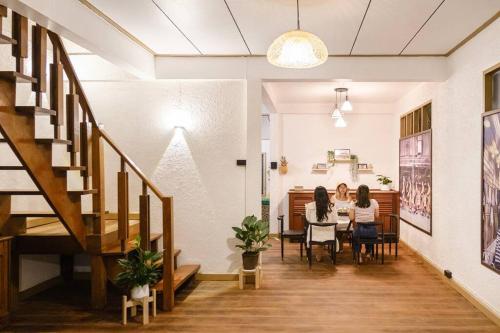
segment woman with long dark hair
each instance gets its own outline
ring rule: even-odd
[[[355,252],[359,252],[361,245],[355,240],[360,237],[365,238],[377,238],[377,230],[374,223],[375,219],[379,217],[379,206],[377,201],[369,198],[370,196],[369,187],[365,185],[360,185],[357,190],[356,197],[356,202],[354,206],[350,211],[349,215],[351,220],[354,221],[353,242]],[[365,244],[366,251],[365,253],[368,259],[370,259],[373,252],[373,245],[369,245]],[[359,261],[362,261],[361,256]]]
[[[306,218],[308,222],[314,222],[312,223],[320,222],[329,223],[336,222],[337,218],[337,214],[334,210],[334,204],[331,203],[329,197],[327,190],[322,186],[317,186],[314,192],[314,201],[305,205],[306,211]],[[335,239],[335,230],[333,226],[324,227],[312,226],[312,240],[322,242]],[[316,257],[318,261],[322,259],[319,253]],[[309,240],[309,232],[307,236]]]

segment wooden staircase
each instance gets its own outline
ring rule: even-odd
[[[174,305],[174,292],[185,282],[193,277],[199,270],[199,265],[177,266],[177,260],[180,250],[174,250],[173,231],[173,198],[163,195],[159,190],[123,152],[99,126],[62,42],[58,35],[37,24],[32,26],[32,71],[31,76],[25,74],[25,61],[28,56],[28,19],[12,11],[12,37],[5,36],[1,31],[2,21],[8,17],[8,9],[0,4],[0,44],[10,45],[16,61],[16,71],[0,71],[0,145],[8,144],[21,165],[0,165],[0,172],[25,171],[35,185],[36,189],[3,189],[0,183],[0,235],[15,236],[13,251],[14,261],[18,263],[20,254],[50,254],[73,255],[79,253],[89,253],[91,260],[92,305],[98,309],[106,304],[106,286],[108,280],[112,281],[119,270],[116,260],[131,251],[129,242],[140,234],[144,249],[163,250],[163,278],[156,287],[162,295],[161,305],[164,310],[171,310]],[[104,147],[107,143],[120,159],[120,168],[117,172],[117,213],[111,214],[106,211],[105,160]],[[53,211],[12,211],[12,200],[13,196],[42,196]],[[142,191],[139,195],[139,213],[129,213],[129,171],[142,182]],[[16,92],[20,83],[29,83],[36,96],[34,106],[16,105]],[[151,233],[151,193],[161,202],[161,233]],[[50,117],[53,134],[52,138],[39,138],[35,136],[35,125],[37,117]],[[68,190],[68,172],[80,172],[83,189]],[[56,150],[63,148],[66,152],[70,165],[53,165]],[[92,195],[92,212],[82,212],[82,197]],[[52,46],[52,61],[48,74],[46,70],[49,41]],[[65,96],[64,73],[68,79],[69,90]],[[42,106],[42,96],[46,96],[51,106]],[[15,290],[20,276],[13,275]]]

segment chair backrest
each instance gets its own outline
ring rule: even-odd
[[[277,217],[279,224],[279,234],[282,235],[283,235],[284,221],[284,215],[280,215]]]
[[[396,234],[399,239],[400,231],[400,216],[397,214],[389,214],[390,220],[390,232],[392,232],[396,233]]]

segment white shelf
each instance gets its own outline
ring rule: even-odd
[[[372,168],[368,169],[358,169],[358,172],[373,172],[374,169]]]
[[[320,169],[316,168],[313,168],[312,171],[315,172],[326,172],[330,169],[326,168],[318,168]]]

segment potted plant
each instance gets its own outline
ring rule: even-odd
[[[392,180],[388,177],[381,175],[377,175],[377,180],[381,185],[381,190],[387,191],[390,190],[390,185],[392,182]]]
[[[158,252],[154,251],[143,250],[140,246],[141,240],[139,234],[132,243],[134,250],[127,254],[125,258],[118,259],[118,263],[122,270],[115,278],[117,285],[131,290],[131,299],[140,299],[149,296],[149,286],[157,283],[161,278],[161,262],[162,254]]]
[[[286,174],[288,170],[288,161],[287,161],[285,156],[282,156],[280,160],[280,164],[279,171],[280,174]]]
[[[268,249],[272,245],[267,244],[269,233],[269,225],[260,219],[259,221],[255,215],[244,217],[241,227],[231,227],[235,232],[235,237],[243,243],[235,246],[245,251],[242,253],[243,265],[244,270],[250,270],[255,269],[258,263],[259,253]]]

